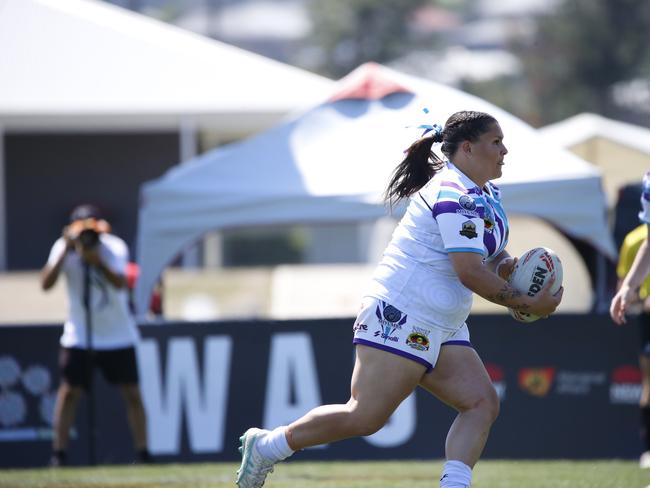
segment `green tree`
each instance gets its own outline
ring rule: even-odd
[[[431,46],[431,38],[423,38],[409,28],[412,16],[417,9],[428,4],[436,3],[431,0],[330,0],[324,1],[312,0],[309,7],[314,26],[312,44],[319,53],[320,60],[316,69],[326,75],[336,78],[343,76],[361,64],[368,61],[384,62],[392,60],[404,54],[410,49],[427,43]]]
[[[642,76],[647,73],[650,59],[650,44],[647,39],[650,28],[650,2],[646,0],[565,0],[555,12],[538,18],[536,34],[532,43],[518,46],[540,123],[553,122],[584,111],[599,113],[606,116],[620,116],[620,110],[613,104],[611,90],[614,83]]]

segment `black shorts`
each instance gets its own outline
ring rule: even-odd
[[[650,312],[644,311],[636,318],[639,328],[641,343],[641,355],[650,356]]]
[[[102,372],[105,379],[112,384],[138,384],[139,380],[136,358],[135,348],[131,347],[119,349],[103,350],[94,350],[90,355],[85,349],[61,347],[59,357],[59,363],[62,379],[72,386],[80,386],[87,390],[90,386],[94,367],[98,367]]]

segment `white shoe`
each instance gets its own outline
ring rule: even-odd
[[[642,454],[640,458],[639,463],[641,469],[646,469],[650,468],[650,451],[647,451]]]
[[[249,428],[240,438],[241,446],[239,450],[242,455],[242,462],[237,474],[236,484],[241,488],[259,488],[263,486],[266,478],[269,473],[273,472],[273,466],[275,463],[262,457],[256,449],[256,444],[261,437],[269,433],[270,431],[256,428]]]

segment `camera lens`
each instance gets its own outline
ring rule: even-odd
[[[99,234],[95,231],[91,229],[86,229],[80,233],[79,237],[79,241],[84,248],[89,249],[94,248],[99,242]]]

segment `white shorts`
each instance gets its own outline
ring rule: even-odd
[[[432,325],[410,320],[406,314],[384,301],[374,298],[366,297],[362,302],[362,307],[353,326],[354,335],[353,343],[378,348],[408,358],[426,366],[428,372],[436,365],[441,346],[448,345],[462,345],[471,347],[469,331],[465,322],[455,331],[444,331]]]

